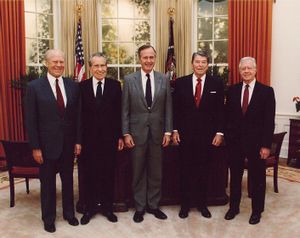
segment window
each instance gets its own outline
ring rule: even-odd
[[[136,53],[138,47],[146,43],[150,43],[151,34],[150,33],[150,16],[151,4],[150,0],[102,0],[100,10],[101,14],[100,25],[102,30],[100,39],[101,41],[102,50],[108,58],[108,76],[117,79],[124,79],[124,76],[137,70],[140,66],[138,62],[138,57]]]
[[[52,0],[24,0],[25,8],[25,26],[26,30],[25,34],[26,46],[26,63],[27,73],[41,73],[42,71],[44,55],[49,48],[53,48],[54,44],[53,33],[53,13]]]
[[[228,0],[197,0],[197,21],[196,34],[197,50],[201,49],[206,51],[209,54],[211,61],[210,65],[213,67],[212,73],[215,73],[223,75],[228,73],[228,60],[227,56],[228,44]]]

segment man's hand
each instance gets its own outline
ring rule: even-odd
[[[263,147],[260,149],[260,155],[261,159],[267,159],[269,157],[270,153],[270,149]]]
[[[124,147],[124,142],[122,138],[121,137],[118,141],[118,151],[121,151]]]
[[[75,157],[79,156],[81,152],[81,145],[79,144],[75,144],[74,151]]]
[[[168,135],[165,134],[163,138],[162,146],[164,147],[168,146],[170,142],[170,137],[172,136]]]
[[[39,149],[33,149],[32,154],[35,161],[39,164],[43,164],[43,160],[42,151]]]
[[[216,146],[220,146],[223,141],[223,136],[218,134],[216,134],[212,142],[212,145]]]
[[[132,136],[128,134],[129,135],[125,135],[124,138],[125,145],[129,148],[133,148],[135,146]]]
[[[178,145],[180,142],[180,136],[178,132],[176,131],[174,132],[173,132],[172,136],[172,140],[175,145]]]

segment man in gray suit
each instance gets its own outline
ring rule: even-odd
[[[145,211],[152,214],[159,219],[167,219],[167,217],[158,207],[161,195],[162,163],[162,148],[169,145],[172,128],[172,102],[169,81],[165,75],[153,70],[156,58],[156,50],[150,45],[143,45],[138,50],[138,54],[141,65],[141,70],[125,76],[122,99],[122,130],[124,137],[125,145],[131,149],[133,174],[133,179],[132,184],[136,211],[133,218],[134,222],[142,222]]]
[[[56,202],[56,173],[59,172],[62,184],[62,195],[63,217],[70,225],[77,226],[79,223],[75,215],[73,197],[73,168],[75,156],[79,155],[81,150],[79,131],[79,88],[77,84],[70,79],[61,77],[64,71],[64,55],[63,51],[51,49],[45,53],[45,64],[48,70],[46,76],[32,81],[28,84],[25,104],[26,124],[29,141],[35,161],[40,164],[41,199],[42,217],[44,224],[44,229],[49,232],[55,232]]]

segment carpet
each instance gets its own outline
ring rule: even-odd
[[[300,183],[300,169],[288,167],[286,166],[279,165],[278,173],[278,177],[289,181],[292,182],[296,182]],[[273,168],[268,168],[266,171],[267,176],[273,176],[273,172],[274,172]]]

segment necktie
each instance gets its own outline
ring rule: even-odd
[[[150,108],[152,103],[152,97],[151,88],[150,75],[148,74],[146,74],[147,78],[146,87],[146,91],[145,96],[148,108]]]
[[[197,82],[196,87],[194,100],[195,100],[196,107],[198,108],[200,104],[201,96],[201,80],[202,82],[201,78],[197,78]]]
[[[64,102],[62,94],[60,87],[58,83],[58,79],[56,79],[56,87],[57,105],[60,116],[63,117],[65,108]]]
[[[247,84],[246,83],[243,95],[242,107],[242,111],[244,115],[245,114],[247,110],[249,98],[249,85]]]
[[[102,94],[102,83],[103,82],[99,81],[97,86],[96,95],[96,102],[99,104],[101,102]]]

